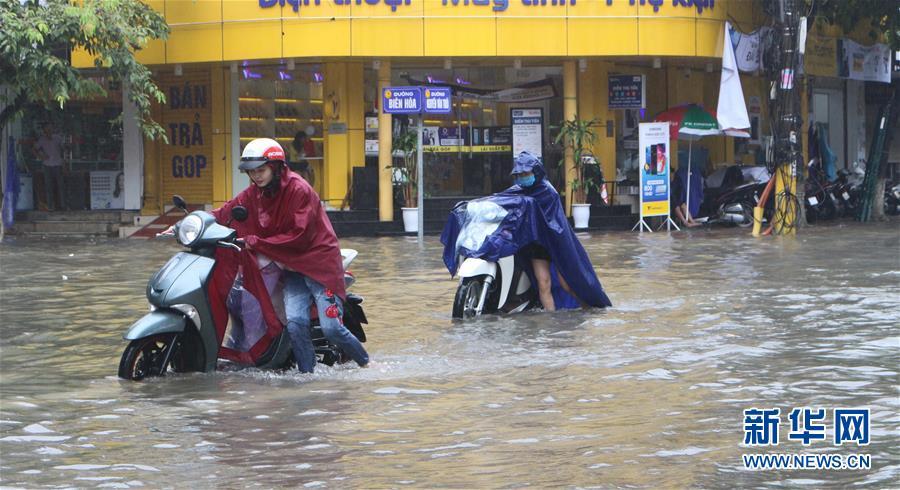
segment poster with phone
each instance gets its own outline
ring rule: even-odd
[[[641,218],[652,216],[667,216],[670,211],[670,172],[669,123],[639,123],[639,155],[643,155],[640,170],[640,210]]]

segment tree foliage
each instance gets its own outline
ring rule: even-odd
[[[149,69],[137,61],[134,54],[153,39],[167,39],[168,27],[161,15],[139,0],[0,0],[0,86],[7,89],[5,95],[0,91],[0,105],[5,105],[0,115],[0,130],[29,103],[62,108],[69,100],[107,95],[104,88],[91,78],[88,71],[71,66],[67,56],[70,50],[81,48],[94,58],[96,68],[105,68],[107,76],[128,86],[128,98],[136,106],[139,125],[148,138],[166,137],[164,129],[151,118],[151,102],[163,103],[166,97],[152,79]]]
[[[900,50],[900,2],[893,0],[805,0],[813,18],[841,28],[844,33],[849,33],[855,29],[860,22],[865,21],[869,28],[869,37],[876,41],[883,33],[886,43],[894,50]]]

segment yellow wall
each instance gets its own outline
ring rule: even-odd
[[[180,63],[280,58],[284,57],[411,56],[459,57],[470,56],[715,56],[723,19],[732,16],[746,32],[756,19],[757,2],[746,0],[715,0],[713,9],[676,6],[666,0],[656,9],[648,3],[615,0],[609,4],[604,0],[578,1],[573,5],[526,5],[521,1],[509,1],[505,11],[495,12],[491,6],[464,5],[462,0],[453,6],[452,0],[414,0],[395,9],[383,3],[373,5],[347,0],[348,5],[338,5],[332,0],[300,6],[296,13],[290,5],[262,8],[255,0],[148,0],[148,4],[163,14],[171,29],[168,41],[151,43],[138,56],[146,64]],[[76,53],[72,60],[79,66],[88,66],[91,60],[83,53]]]
[[[221,110],[214,97],[211,71],[207,68],[193,71],[185,71],[181,77],[170,74],[160,77],[159,86],[167,95],[167,102],[162,108],[160,123],[167,132],[168,143],[161,143],[159,149],[161,185],[161,196],[164,203],[174,194],[181,195],[190,205],[213,202],[213,178],[216,156],[212,149],[215,145],[213,115],[213,106]]]
[[[295,11],[290,4],[263,9],[256,0],[145,0],[163,15],[171,29],[169,40],[151,42],[137,54],[139,61],[149,65],[185,63],[185,74],[203,71],[209,76],[211,108],[208,139],[211,154],[209,181],[189,193],[218,205],[231,195],[231,150],[229,61],[314,57],[323,61],[325,77],[324,161],[316,183],[323,199],[339,206],[351,184],[352,167],[364,165],[363,61],[352,58],[427,57],[555,57],[560,65],[574,58],[588,58],[587,69],[576,74],[578,117],[599,119],[596,153],[609,180],[615,173],[615,131],[608,137],[605,123],[619,119],[620,112],[606,108],[606,80],[609,72],[645,73],[648,77],[648,117],[679,102],[702,102],[714,108],[719,75],[693,71],[688,84],[679,79],[675,68],[657,70],[617,66],[608,56],[719,57],[723,20],[729,19],[746,33],[761,22],[759,2],[744,0],[716,0],[714,8],[679,7],[666,0],[657,7],[627,0],[582,0],[573,5],[526,5],[521,1],[510,1],[505,11],[451,0],[414,0],[398,6],[358,4],[353,0],[326,0],[315,6],[315,0]],[[168,201],[173,182],[168,178],[164,144],[148,143],[145,148],[147,175],[145,182],[148,211]],[[709,147],[713,162],[732,159],[733,145],[722,138],[711,138],[700,144]],[[72,53],[75,66],[92,66],[91,58],[83,52]],[[345,125],[347,133],[337,134],[329,129],[330,124]]]

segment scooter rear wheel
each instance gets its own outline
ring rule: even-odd
[[[164,376],[169,367],[174,356],[175,352],[169,353],[170,349],[177,349],[179,345],[177,341],[177,334],[161,334],[131,341],[123,353],[118,370],[118,377],[134,381],[140,381],[147,377]]]

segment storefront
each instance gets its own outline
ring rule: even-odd
[[[541,121],[532,138],[561,190],[572,180],[561,146],[554,144],[555,126],[565,118],[595,119],[598,136],[593,152],[607,181],[635,173],[633,135],[636,124],[671,106],[694,101],[715,108],[725,18],[730,18],[748,30],[763,20],[755,2],[696,0],[661,1],[617,0],[603,2],[545,1],[441,2],[299,1],[259,0],[191,2],[162,0],[147,2],[164,14],[172,30],[168,42],[155,42],[139,53],[139,60],[151,66],[169,100],[153,114],[169,131],[169,143],[147,142],[141,150],[142,209],[147,214],[158,213],[175,192],[193,203],[217,205],[246,187],[248,180],[235,169],[242,146],[257,136],[274,137],[281,142],[297,167],[306,169],[322,199],[333,207],[378,208],[382,220],[393,220],[391,137],[415,121],[401,116],[393,118],[380,112],[380,87],[403,85],[444,85],[454,87],[450,114],[426,117],[425,184],[428,196],[477,196],[505,188],[513,151],[514,113],[523,111]],[[644,77],[645,106],[621,110],[609,105],[610,78],[619,75]],[[734,143],[725,138],[708,138],[701,143],[713,164],[734,161]],[[89,64],[87,56],[75,52],[75,63]]]
[[[9,133],[14,139],[16,156],[21,170],[20,179],[21,192],[17,208],[21,210],[66,210],[125,209],[123,137],[122,125],[113,122],[122,116],[122,89],[99,74],[94,80],[107,91],[107,97],[73,101],[63,110],[32,106],[26,107],[21,118],[14,122]],[[48,153],[56,153],[58,158],[51,157]]]

